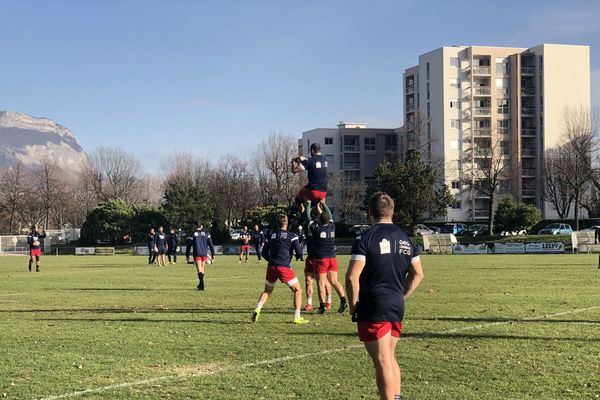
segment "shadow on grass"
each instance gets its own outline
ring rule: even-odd
[[[515,324],[530,323],[579,323],[600,324],[600,320],[563,319],[547,319],[541,318],[521,319],[497,317],[426,317],[422,318],[410,318],[411,322],[417,320],[424,321],[445,321],[458,322],[481,323],[489,323],[502,322],[507,323],[514,322]]]
[[[251,314],[253,310],[252,306],[247,308],[158,308],[143,308],[138,309],[134,308],[75,308],[53,309],[24,309],[0,310],[0,313],[89,313],[112,314],[176,314],[190,313],[191,314],[225,314],[229,313],[236,314]],[[272,308],[270,309],[263,309],[262,314],[292,314],[289,308]]]
[[[196,320],[192,319],[188,320],[181,320],[141,318],[119,318],[117,319],[107,318],[46,318],[36,319],[36,321],[59,322],[91,322],[110,323],[114,322],[125,323],[196,323],[230,325],[240,325],[253,324],[250,320],[250,314],[246,313],[248,317],[247,321],[217,320]]]

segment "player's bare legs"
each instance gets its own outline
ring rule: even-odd
[[[205,265],[206,261],[201,260],[197,259],[196,261],[195,259],[195,263],[197,270],[198,275],[199,283],[197,287],[198,290],[204,290],[204,277]]]
[[[309,322],[300,316],[301,305],[302,301],[302,292],[301,287],[299,282],[296,278],[295,281],[292,285],[288,284],[294,295],[293,301],[294,315],[294,319],[295,323],[304,323]]]
[[[399,366],[395,358],[395,349],[398,339],[393,337],[389,331],[385,336],[378,340],[364,343],[366,349],[373,361],[376,371],[376,380],[380,399],[385,400],[394,400],[400,395],[401,385],[401,375]]]
[[[339,283],[338,278],[338,271],[328,271],[327,275],[327,279],[331,285],[337,293],[340,298],[340,306],[337,313],[343,313],[348,306],[343,286]]]
[[[312,311],[313,308],[312,303],[313,292],[314,274],[311,272],[305,272],[305,288],[306,292],[307,304],[305,307],[305,311]]]
[[[318,296],[320,304],[322,305],[324,304],[326,308],[330,308],[326,306],[331,304],[331,285],[328,280],[326,273],[318,273],[317,278]],[[326,310],[320,307],[319,312],[322,313]]]
[[[274,287],[274,282],[273,284],[269,283],[266,283],[263,292],[260,294],[256,308],[252,316],[252,322],[257,322],[262,308],[265,305],[273,291]]]

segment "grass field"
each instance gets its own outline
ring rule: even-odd
[[[146,265],[146,258],[129,256],[99,257],[43,257],[42,273],[27,273],[25,257],[0,257],[0,396],[11,399],[52,399],[78,397],[88,399],[375,399],[376,392],[371,363],[355,335],[355,328],[346,314],[309,315],[310,325],[292,325],[291,293],[279,283],[258,324],[251,324],[250,315],[263,284],[265,264],[239,265],[234,257],[219,257],[216,264],[207,268],[206,292],[195,291],[196,279],[193,267],[183,264],[160,269]],[[404,399],[600,399],[600,272],[595,255],[506,256],[424,256],[425,281],[407,305],[405,332],[398,349],[403,375]],[[341,265],[347,264],[347,257],[340,257]]]

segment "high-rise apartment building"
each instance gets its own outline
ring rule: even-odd
[[[519,48],[464,46],[443,47],[420,56],[418,65],[404,71],[404,109],[405,123],[403,131],[408,140],[420,140],[419,146],[430,161],[440,163],[445,181],[459,201],[447,212],[446,220],[466,221],[487,219],[489,200],[480,190],[464,190],[473,186],[464,184],[481,170],[495,153],[505,175],[499,190],[500,194],[512,193],[516,198],[540,207],[548,219],[555,216],[554,210],[543,201],[543,158],[545,150],[557,147],[561,134],[561,119],[565,110],[590,106],[590,58],[588,46],[544,44],[533,48]]]

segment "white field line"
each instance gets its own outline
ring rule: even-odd
[[[17,296],[23,295],[27,295],[31,293],[19,292],[18,293],[14,293],[0,294],[0,297]]]
[[[160,376],[143,380],[122,383],[67,393],[66,394],[47,396],[39,400],[56,400],[82,396],[93,393],[97,393],[136,386],[142,386],[165,381],[181,379],[192,376],[205,376],[224,372],[241,370],[258,366],[325,355],[364,347],[362,344],[356,344],[334,349],[323,350],[318,352],[307,353],[290,356],[286,356],[249,363],[222,367],[215,370],[199,373],[175,374]],[[487,323],[446,330],[434,333],[433,335],[438,335],[449,334],[464,331],[481,329],[494,326],[523,322],[534,321],[538,321],[559,316],[575,314],[593,310],[600,309],[600,305],[590,307],[570,310],[551,314],[546,314],[538,316]]]

